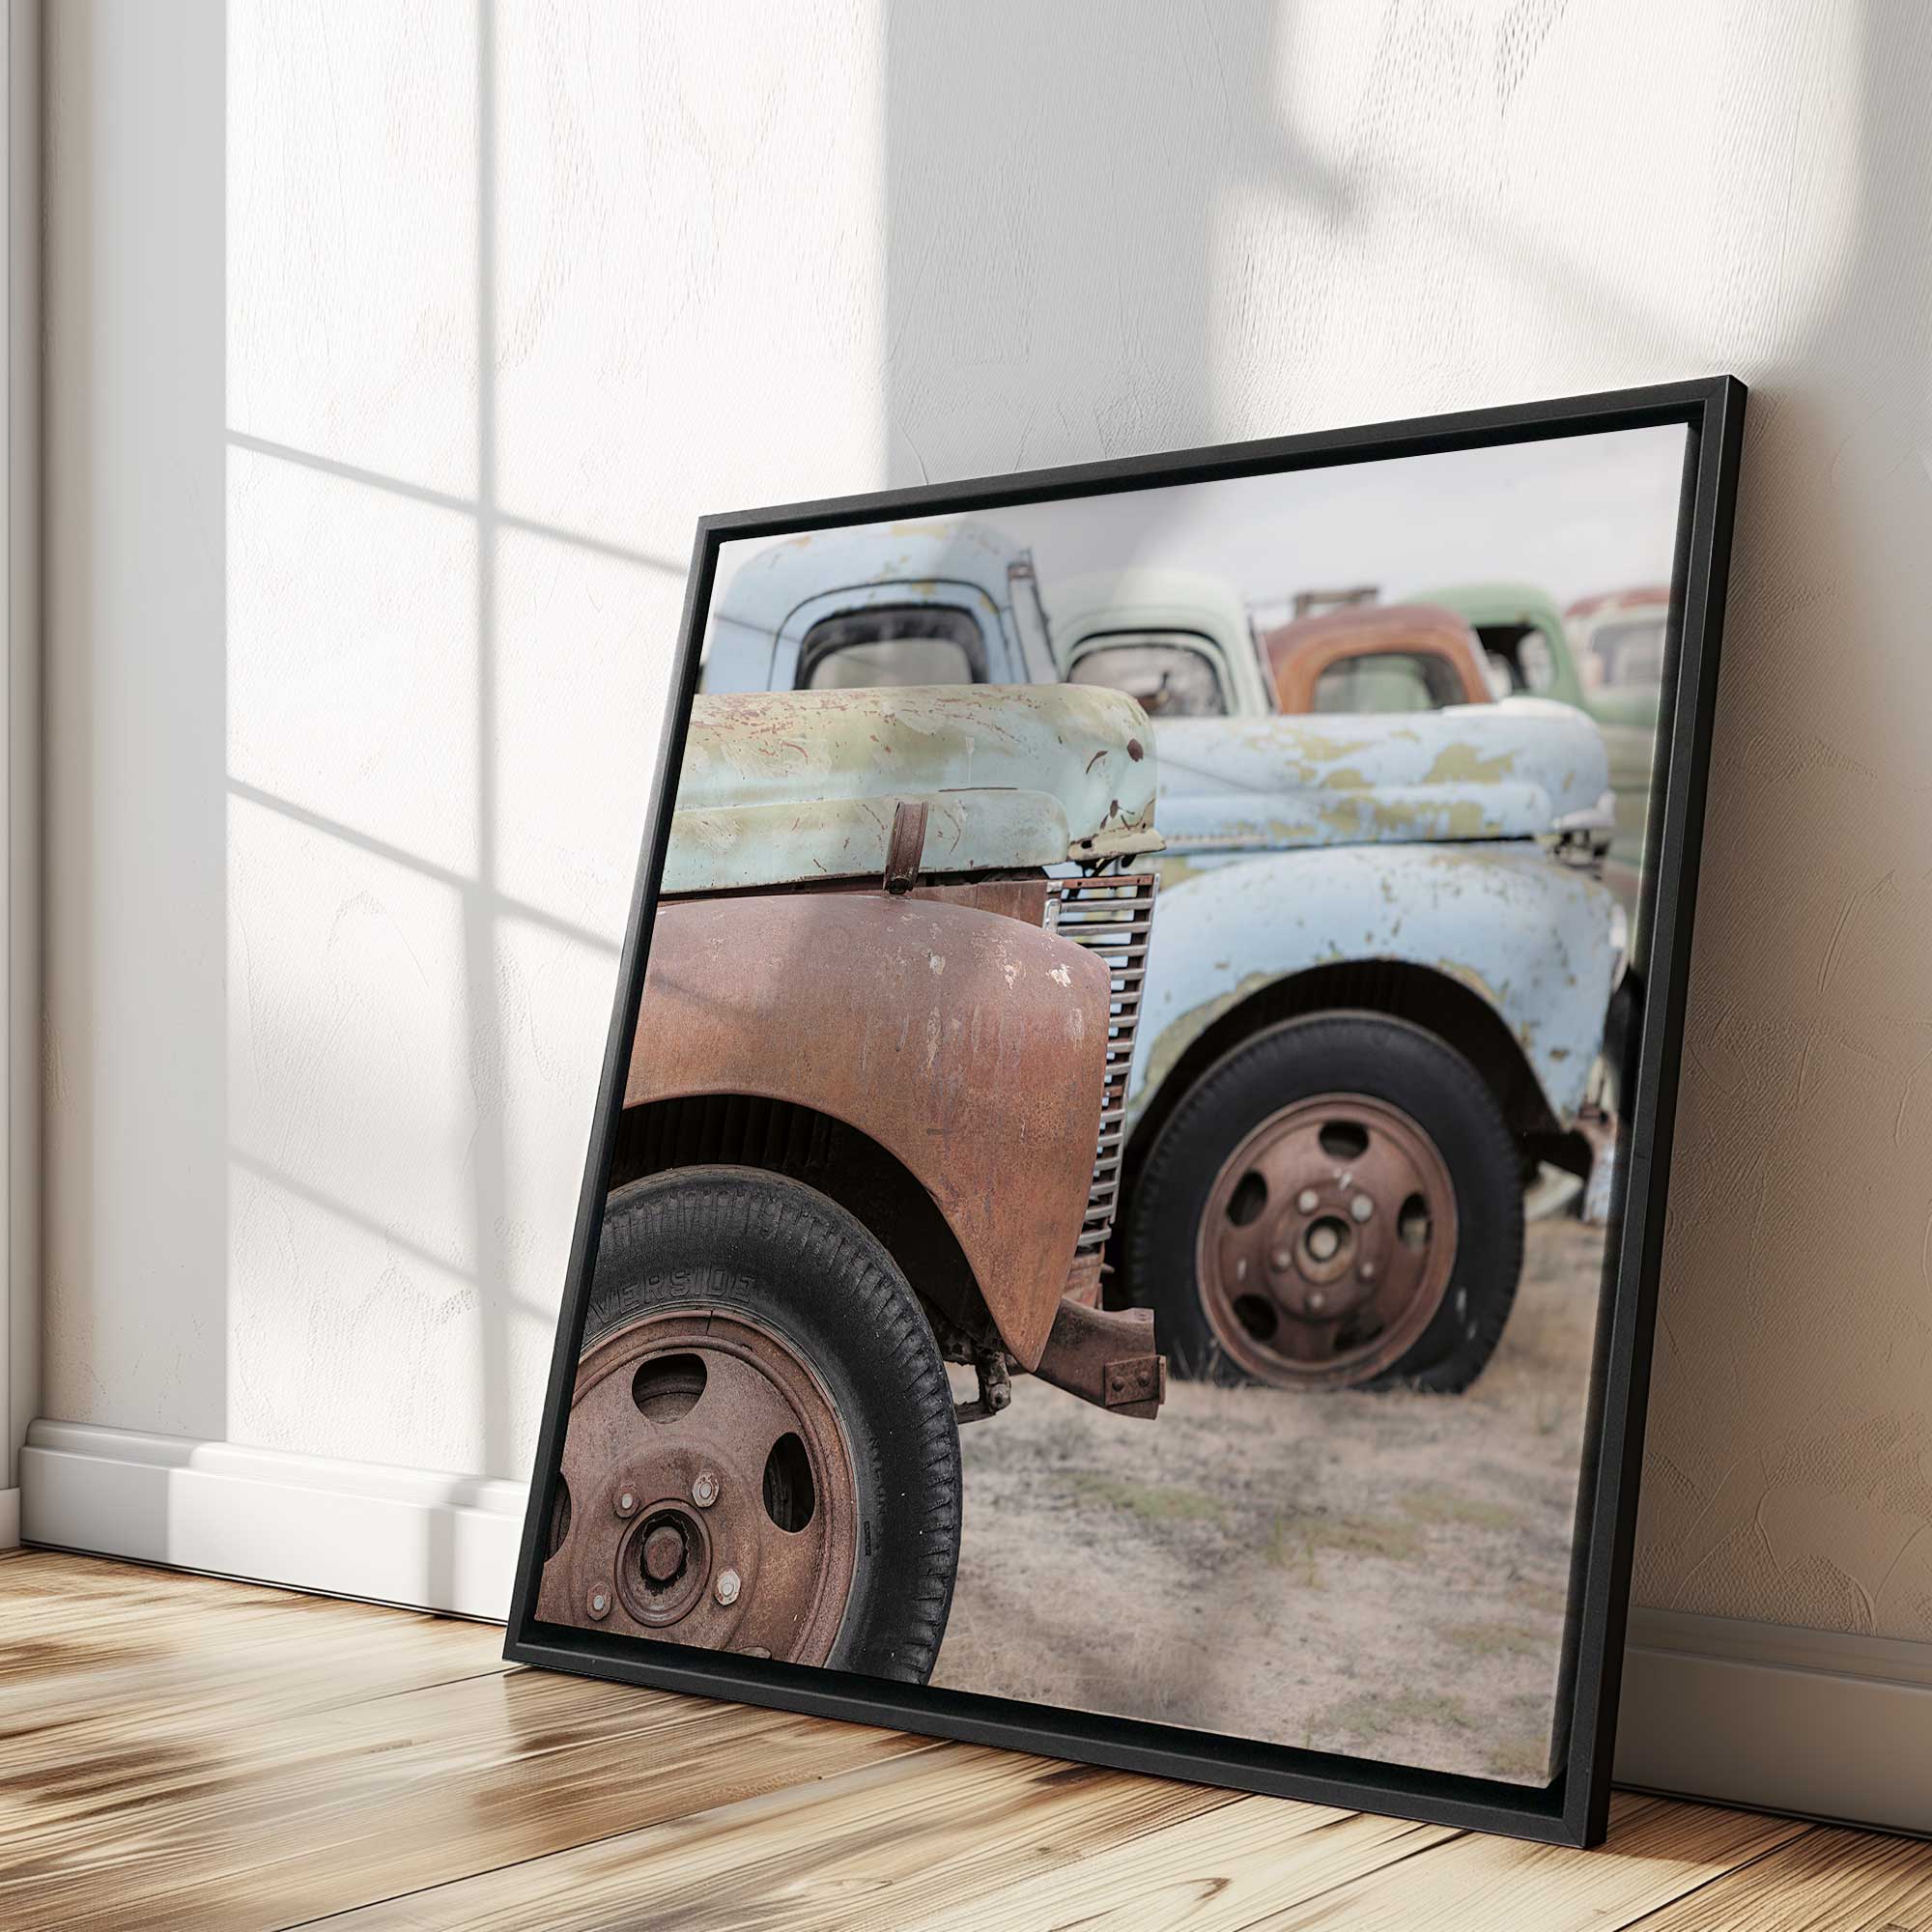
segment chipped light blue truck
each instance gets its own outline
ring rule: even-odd
[[[1601,1144],[1586,1107],[1620,943],[1614,902],[1595,879],[1538,843],[1601,802],[1608,779],[1601,736],[1572,708],[1529,699],[1392,716],[1271,717],[1243,610],[1208,578],[1151,571],[1042,602],[1030,554],[983,522],[964,520],[829,533],[758,552],[735,570],[714,609],[703,678],[706,691],[1037,681],[1048,677],[1124,688],[1150,709],[1157,753],[1160,892],[1139,1010],[1108,1296],[1152,1309],[1177,1372],[1302,1389],[1396,1384],[1454,1392],[1475,1379],[1500,1339],[1521,1268],[1524,1183],[1545,1162],[1587,1176]],[[1203,716],[1204,678],[1219,693]]]
[[[1138,565],[1055,582],[1046,603],[1056,660],[1070,681],[1115,687],[1141,701],[1169,737],[1183,720],[1265,718],[1277,715],[1264,636],[1227,581],[1209,574],[1167,566]],[[1631,900],[1623,877],[1605,879],[1626,807],[1619,786],[1617,738],[1603,718],[1588,712],[1608,757],[1608,783],[1596,797],[1566,775],[1561,809],[1545,815],[1534,800],[1528,815],[1541,845],[1613,886],[1612,959],[1619,969],[1629,951]],[[1529,1219],[1573,1209],[1594,1223],[1607,1217],[1611,1136],[1604,1103],[1608,1074],[1599,1065],[1589,1074],[1590,1097],[1574,1118],[1591,1143],[1587,1166],[1574,1145],[1561,1164],[1540,1159],[1524,1199]],[[1562,719],[1575,711],[1567,684],[1527,686],[1516,660],[1496,658],[1491,683],[1509,717]],[[1445,708],[1413,674],[1412,645],[1391,636],[1382,696],[1399,694],[1422,714]],[[1171,811],[1223,820],[1231,810],[1224,802],[1189,797],[1197,788],[1178,766],[1170,775]],[[1564,742],[1562,724],[1555,734],[1531,726],[1546,752]],[[1378,768],[1378,799],[1388,806],[1387,787],[1400,774]],[[1505,585],[1501,609],[1514,613],[1525,591]],[[1567,736],[1585,745],[1583,769],[1595,770],[1595,753],[1571,725]],[[1492,722],[1472,727],[1492,741],[1505,727]],[[1210,822],[1207,836],[1218,845],[1230,828]],[[1402,745],[1401,720],[1391,720],[1391,745]],[[1494,758],[1472,776],[1495,779]],[[1525,662],[1537,666],[1533,642],[1523,646]],[[1570,659],[1552,655],[1547,661],[1560,671]],[[1376,661],[1370,652],[1352,660],[1358,668]],[[1485,788],[1492,807],[1502,803],[1497,790]]]
[[[1468,583],[1427,592],[1427,598],[1463,615],[1479,637],[1489,661],[1513,691],[1530,692],[1583,711],[1596,724],[1606,744],[1614,809],[1607,878],[1630,918],[1635,918],[1659,710],[1669,592],[1666,585],[1583,600],[1566,613],[1535,584],[1503,582]],[[1585,666],[1612,673],[1607,682],[1593,683],[1582,674]]]

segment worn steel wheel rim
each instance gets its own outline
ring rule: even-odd
[[[851,1599],[860,1514],[852,1456],[830,1393],[789,1339],[744,1311],[713,1309],[654,1312],[604,1334],[583,1352],[577,1375],[539,1614],[555,1620],[804,1663],[827,1663]]]
[[[1197,1279],[1208,1324],[1227,1356],[1247,1375],[1276,1386],[1306,1389],[1357,1385],[1388,1371],[1415,1344],[1442,1304],[1453,1267],[1457,1236],[1455,1191],[1446,1165],[1431,1137],[1402,1109],[1364,1094],[1327,1094],[1296,1102],[1266,1119],[1241,1141],[1218,1171],[1202,1214],[1197,1240]]]

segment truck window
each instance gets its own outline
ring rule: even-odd
[[[798,656],[797,688],[812,690],[966,685],[986,682],[985,646],[979,624],[970,612],[953,606],[877,607],[823,619],[806,634]]]
[[[1508,673],[1511,694],[1540,694],[1550,689],[1556,680],[1556,664],[1548,641],[1536,626],[1521,624],[1498,624],[1478,626],[1479,639],[1492,668]]]
[[[1318,675],[1311,703],[1314,712],[1394,713],[1435,710],[1463,701],[1463,686],[1449,662],[1429,653],[1365,653],[1337,661]]]
[[[1227,716],[1228,701],[1217,668],[1208,654],[1198,647],[1167,638],[1141,637],[1107,642],[1085,650],[1068,669],[1067,683],[1102,686],[1118,690],[1136,699],[1151,718],[1192,718]]]
[[[1601,684],[1605,687],[1644,687],[1661,683],[1664,639],[1664,618],[1660,614],[1603,624],[1592,637],[1590,648],[1601,667]]]

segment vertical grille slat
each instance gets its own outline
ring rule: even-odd
[[[1113,1221],[1122,1154],[1127,1076],[1133,1054],[1157,880],[1152,874],[1116,874],[1051,881],[1047,923],[1060,935],[1094,952],[1110,968],[1112,991],[1095,1158],[1077,1255],[1096,1254],[1105,1246]]]

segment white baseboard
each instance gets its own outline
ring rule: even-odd
[[[43,1420],[30,1427],[18,1492],[0,1492],[0,1533],[9,1529],[8,1499],[16,1499],[17,1536],[27,1542],[492,1620],[507,1612],[526,1492],[521,1484],[298,1456]],[[1625,1662],[1616,1772],[1619,1784],[1932,1835],[1932,1645],[1640,1609],[1633,1610]]]
[[[18,1547],[21,1541],[20,1528],[21,1512],[20,1492],[18,1488],[0,1490],[0,1550],[10,1549]]]
[[[498,1621],[507,1614],[526,1492],[522,1484],[300,1456],[44,1419],[31,1424],[20,1457],[20,1538],[29,1544],[77,1549],[304,1589]]]
[[[1932,1643],[1839,1634],[1729,1619],[1635,1608],[1631,1612],[1619,1719],[1616,1779],[1626,1786],[1712,1799],[1745,1806],[1932,1835]]]

